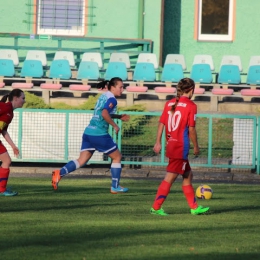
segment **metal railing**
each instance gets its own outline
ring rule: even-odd
[[[82,134],[94,111],[65,110],[30,109],[19,109],[15,111],[15,116],[8,130],[13,140],[18,146],[21,152],[19,159],[14,157],[11,160],[22,162],[37,162],[62,163],[77,158],[79,154]],[[193,167],[207,169],[248,169],[260,173],[260,162],[258,156],[260,147],[259,142],[259,117],[255,116],[218,114],[198,114],[196,126],[200,151],[200,156],[196,158],[192,155],[192,146],[190,153],[190,162]],[[122,164],[127,165],[134,165],[140,167],[159,167],[167,165],[167,159],[163,148],[160,154],[154,154],[153,149],[156,136],[158,121],[160,113],[156,112],[132,112],[124,111],[124,113],[129,114],[131,119],[129,122],[117,121],[120,128],[120,134],[116,135],[110,128],[110,133],[117,143],[123,155]],[[101,153],[96,152],[89,163],[96,164],[110,164],[109,158]],[[12,157],[12,152],[9,146],[3,141]],[[163,134],[162,143],[162,147],[165,147],[165,138]]]

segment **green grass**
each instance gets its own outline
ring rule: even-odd
[[[214,198],[208,201],[201,201],[200,204],[211,207],[211,215],[191,216],[188,207],[181,190],[181,182],[175,183],[164,205],[165,212],[172,214],[166,217],[150,215],[149,210],[154,199],[156,190],[161,180],[137,180],[123,179],[121,183],[130,188],[130,192],[126,194],[115,195],[109,194],[110,178],[99,179],[85,178],[78,179],[70,178],[63,179],[57,192],[52,191],[49,178],[10,178],[9,184],[15,190],[19,190],[19,196],[9,198],[0,196],[1,206],[0,248],[1,254],[1,259],[10,260],[31,260],[51,259],[86,260],[105,260],[128,259],[145,260],[158,259],[162,260],[171,259],[259,259],[260,255],[260,214],[259,185],[208,184],[214,189]],[[200,185],[195,183],[194,187]]]

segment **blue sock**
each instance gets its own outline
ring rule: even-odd
[[[112,177],[112,187],[114,188],[118,188],[121,174],[122,169],[121,167],[121,163],[112,163],[111,165],[111,169],[110,169]]]
[[[74,161],[69,161],[64,167],[60,169],[60,173],[61,177],[62,177],[67,174],[74,171],[79,168],[80,168],[80,166],[77,160],[72,160]]]

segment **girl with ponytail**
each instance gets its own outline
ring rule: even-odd
[[[13,142],[7,130],[9,125],[13,118],[13,110],[17,108],[21,108],[25,102],[25,96],[22,90],[18,89],[14,89],[8,94],[3,96],[0,102],[0,134],[4,137],[6,141],[12,148],[15,156],[19,156],[19,150]],[[11,159],[8,152],[6,148],[0,140],[0,160],[2,163],[0,169],[0,196],[14,196],[19,193],[10,190],[6,188],[8,180],[10,170],[9,168],[11,164]]]
[[[159,186],[157,192],[154,202],[150,211],[151,214],[166,216],[168,214],[164,212],[162,206],[170,191],[172,185],[179,175],[181,175],[183,179],[182,186],[182,190],[189,206],[192,215],[197,215],[202,214],[208,211],[210,207],[203,207],[198,205],[196,199],[194,190],[192,184],[192,179],[193,175],[190,166],[188,158],[190,143],[190,139],[194,147],[194,153],[195,157],[199,154],[199,150],[195,126],[197,110],[197,106],[191,99],[194,92],[195,84],[193,80],[189,78],[183,78],[178,82],[177,89],[177,96],[166,103],[162,114],[160,118],[157,133],[157,138],[154,147],[154,152],[159,153],[161,149],[161,139],[164,127],[165,129],[167,143],[166,150],[166,155],[169,159],[167,168],[167,172],[164,179]]]

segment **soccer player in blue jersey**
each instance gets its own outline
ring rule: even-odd
[[[117,134],[120,130],[117,124],[113,121],[113,118],[121,119],[123,121],[128,121],[130,116],[125,114],[121,115],[115,114],[117,109],[117,101],[115,97],[121,96],[123,89],[123,83],[122,79],[118,77],[114,77],[108,82],[103,82],[107,86],[108,90],[99,97],[95,106],[93,116],[88,126],[86,127],[82,137],[81,151],[78,159],[70,161],[63,167],[59,170],[54,170],[52,174],[52,185],[54,190],[58,190],[58,184],[62,177],[71,172],[72,172],[86,164],[92,156],[95,150],[102,152],[107,155],[112,159],[111,169],[112,181],[110,192],[114,194],[127,192],[129,188],[125,188],[119,185],[121,173],[121,153],[118,148],[117,144],[113,141],[112,137],[108,133],[108,128],[111,124]]]

